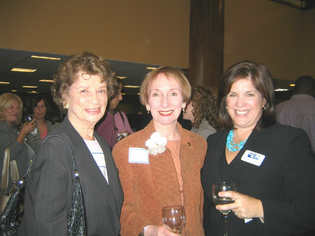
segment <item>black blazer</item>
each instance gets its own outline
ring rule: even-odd
[[[38,154],[28,179],[26,187],[25,208],[25,214],[19,231],[19,235],[39,236],[60,235],[66,235],[67,223],[67,218],[70,212],[72,201],[72,196],[75,180],[73,176],[74,171],[72,165],[69,149],[64,141],[59,138],[50,138],[38,150]],[[98,167],[84,141],[66,117],[62,124],[51,133],[63,136],[71,145],[73,149],[76,162],[80,175],[80,181],[82,188],[85,207],[87,230],[87,235],[118,236],[120,229],[120,224],[119,220],[123,199],[123,193],[118,175],[118,171],[112,157],[109,145],[95,133],[94,134],[104,153],[105,157],[109,180],[108,184]]]
[[[223,236],[224,224],[219,211],[215,209],[212,199],[212,184],[216,182],[225,181],[235,182],[237,187],[237,191],[261,200],[263,205],[264,213],[264,225],[257,217],[246,224],[243,219],[238,218],[230,212],[228,221],[229,227],[229,236],[283,236],[296,235],[314,229],[315,225],[315,158],[311,148],[309,140],[305,132],[301,129],[294,128],[278,124],[276,124],[271,127],[260,131],[253,131],[246,143],[232,162],[228,165],[224,172],[220,167],[220,162],[222,168],[222,158],[225,162],[225,145],[227,136],[229,131],[221,131],[208,137],[208,148],[204,165],[201,171],[202,184],[204,189],[205,196],[204,211],[204,225],[206,236]],[[240,160],[246,150],[249,150],[266,156],[260,167]]]

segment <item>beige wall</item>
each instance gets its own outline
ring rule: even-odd
[[[190,0],[184,0],[26,0],[0,0],[0,48],[12,49],[63,54],[67,55],[77,51],[87,50],[102,56],[107,59],[154,64],[166,64],[179,67],[188,67],[189,41],[189,28]]]
[[[89,50],[106,58],[106,59],[174,66],[187,68],[189,63],[189,16],[190,0],[184,0],[33,0],[0,0],[0,48],[53,53],[67,55],[76,51]],[[269,69],[275,78],[293,80],[302,74],[309,74],[315,77],[315,9],[304,12],[267,0],[225,0],[225,40],[224,69],[236,62],[247,59],[265,64]]]
[[[234,63],[245,59],[252,60],[265,64],[275,78],[279,79],[294,80],[299,76],[303,74],[309,74],[315,77],[315,50],[314,46],[315,38],[315,9],[304,12],[269,0],[225,0],[225,55],[224,65],[225,69]]]

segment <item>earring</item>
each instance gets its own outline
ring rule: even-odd
[[[264,105],[262,109],[264,112],[266,109],[266,107]]]
[[[226,108],[227,109],[228,109],[227,105]]]
[[[147,110],[148,115],[150,112],[150,110]]]
[[[69,107],[69,105],[66,101],[63,105],[64,110],[65,109],[68,109]]]
[[[182,111],[185,112],[185,108],[182,108]]]

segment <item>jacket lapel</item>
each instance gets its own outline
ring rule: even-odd
[[[246,150],[247,150],[263,154],[264,150],[264,145],[263,145],[266,139],[266,132],[262,130],[258,131],[254,130],[249,137],[247,141],[244,146],[229,165],[228,171],[226,171],[225,175],[225,179],[228,179],[235,174],[240,171],[247,166],[248,166],[248,163],[240,159],[243,157],[243,156]]]

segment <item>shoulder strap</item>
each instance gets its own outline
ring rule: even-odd
[[[38,148],[37,148],[35,153],[32,159],[31,160],[27,170],[23,177],[20,180],[18,184],[21,185],[25,182],[25,180],[28,176],[31,170],[32,166],[36,159],[37,153],[39,149],[39,147],[45,143],[45,141],[53,137],[62,139],[67,145],[69,147],[72,159],[72,162],[74,170],[74,175],[77,181],[79,181],[79,172],[75,162],[74,153],[72,148],[69,142],[63,137],[59,135],[49,135],[43,140]]]
[[[1,190],[3,190],[7,189],[9,180],[9,170],[10,154],[10,149],[8,146],[6,149],[5,147],[4,155],[3,166],[2,173],[1,186]]]

